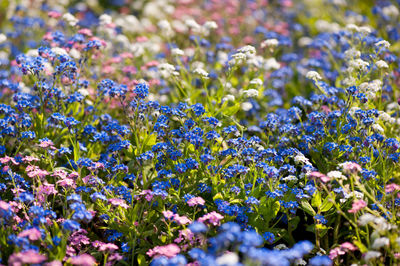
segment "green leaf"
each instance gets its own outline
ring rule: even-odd
[[[311,201],[311,205],[314,207],[320,207],[322,203],[321,194],[318,190],[316,193],[315,192]]]
[[[360,241],[356,240],[352,243],[358,247],[361,253],[364,253],[368,251],[368,249],[364,244],[363,245]]]
[[[303,210],[307,213],[312,216],[315,216],[316,214],[315,210],[313,208],[307,200],[302,200],[301,202],[301,206]]]
[[[324,212],[328,211],[332,208],[333,204],[328,196],[323,202],[319,210],[321,211],[319,212]]]
[[[232,116],[237,113],[240,109],[240,103],[236,103],[235,105],[227,108],[223,110],[222,111],[223,114],[227,116]]]
[[[143,254],[139,254],[137,258],[137,261],[139,266],[144,265],[146,265],[146,260],[144,255]]]

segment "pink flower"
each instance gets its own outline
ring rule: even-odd
[[[55,183],[62,187],[70,187],[75,188],[76,186],[75,182],[74,180],[69,178],[65,178],[65,179],[60,180]]]
[[[179,237],[174,240],[175,243],[180,243],[185,240],[189,240],[192,244],[194,241],[193,242],[194,235],[190,229],[179,230]]]
[[[340,247],[345,250],[347,250],[354,251],[358,249],[358,248],[351,243],[349,242],[344,242],[346,243],[342,243]]]
[[[69,262],[74,265],[85,266],[91,266],[95,264],[96,262],[96,261],[91,255],[87,254],[84,254],[70,258]]]
[[[344,172],[348,174],[361,172],[362,170],[361,166],[356,163],[347,161],[349,162],[345,162],[338,165],[343,168]]]
[[[338,256],[343,255],[346,253],[339,247],[335,247],[337,248],[332,249],[329,254],[329,258],[332,259],[336,258]]]
[[[312,178],[316,178],[320,179],[323,183],[326,183],[330,181],[330,178],[327,176],[319,172],[314,171],[314,172],[309,173],[309,175],[308,176]]]
[[[28,250],[26,251],[12,254],[9,258],[8,263],[10,265],[17,266],[21,266],[25,264],[38,264],[43,262],[48,258],[44,255],[40,254],[33,250]]]
[[[224,217],[220,214],[214,211],[213,212],[206,214],[198,219],[198,221],[205,223],[207,223],[207,222],[214,225],[215,226],[219,225],[220,222]]]
[[[27,238],[31,241],[35,241],[41,239],[41,232],[39,230],[35,228],[31,228],[31,229],[24,230],[24,231],[18,234],[18,237],[29,237]]]
[[[200,205],[204,205],[205,203],[204,199],[200,197],[193,197],[195,198],[190,198],[192,199],[188,200],[187,204],[190,206]]]
[[[54,143],[50,140],[42,140],[39,145],[40,147],[45,148],[49,147],[54,148],[53,145],[54,147]]]
[[[0,200],[0,209],[4,210],[8,210],[10,207],[10,206],[7,202]]]
[[[55,177],[59,177],[59,178],[63,179],[67,177],[67,172],[61,169],[57,169],[59,170],[55,170],[51,176]]]
[[[61,261],[55,260],[44,264],[44,266],[62,266],[62,263],[60,262]]]
[[[129,205],[126,204],[125,200],[116,198],[112,198],[114,199],[109,199],[109,202],[114,206],[119,206],[126,209],[129,208]]]
[[[348,212],[351,213],[355,213],[359,211],[367,206],[367,203],[365,201],[361,200],[357,200],[353,202],[352,207]]]
[[[112,243],[102,243],[104,244],[99,247],[99,251],[113,251],[118,250],[118,246]]]
[[[174,217],[174,221],[176,221],[179,225],[183,225],[188,224],[192,221],[187,217],[185,216],[179,216],[177,213]]]
[[[173,218],[174,217],[174,213],[172,211],[168,210],[167,211],[163,211],[162,213],[167,220],[168,218],[168,220]]]
[[[7,156],[0,158],[0,163],[5,164],[11,161],[14,165],[18,165],[19,163],[15,161],[15,159],[11,157]]]
[[[33,156],[26,156],[21,160],[24,162],[26,162],[39,161],[41,160]]]
[[[169,258],[174,257],[180,252],[180,248],[175,244],[169,244],[165,246],[157,246],[152,249],[149,250],[146,254],[151,257],[165,256]]]
[[[390,184],[388,184],[385,188],[385,192],[388,193],[392,193],[392,192],[400,190],[400,186],[394,183]]]

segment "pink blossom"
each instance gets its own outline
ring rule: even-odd
[[[362,170],[361,166],[356,163],[348,161],[348,162],[341,163],[339,166],[343,168],[344,172],[348,174],[361,172]]]
[[[39,146],[43,148],[52,147],[53,149],[54,143],[50,140],[44,140],[40,142]]]
[[[82,28],[84,29],[81,29],[77,32],[83,35],[85,35],[91,37],[93,35],[91,30],[86,28]]]
[[[39,161],[41,160],[33,156],[26,156],[21,160],[24,162],[26,162]]]
[[[385,190],[386,193],[392,193],[392,192],[400,190],[400,186],[394,183],[386,185]]]
[[[60,12],[54,11],[50,11],[47,13],[49,17],[53,18],[57,18],[61,17],[62,14]]]
[[[334,259],[338,256],[343,255],[346,253],[339,247],[335,247],[337,248],[332,249],[329,254],[329,257],[330,259]]]
[[[55,260],[44,264],[44,266],[62,266],[62,263],[60,262],[61,261]]]
[[[83,254],[78,256],[72,257],[70,258],[69,262],[74,265],[85,266],[91,266],[95,264],[96,262],[96,261],[91,255],[87,254]]]
[[[323,183],[326,183],[330,181],[330,178],[327,176],[319,172],[314,171],[314,172],[309,173],[309,177],[316,178],[320,179]]]
[[[146,254],[151,257],[165,256],[169,258],[176,256],[180,251],[180,247],[175,244],[169,244],[165,246],[157,246],[152,249],[149,250]]]
[[[114,199],[109,199],[109,202],[114,206],[119,206],[126,209],[129,208],[129,205],[126,204],[125,200],[117,198],[112,198]]]
[[[5,164],[11,161],[14,165],[18,165],[19,163],[15,161],[15,159],[11,157],[7,156],[0,158],[0,163]]]
[[[167,211],[163,211],[162,213],[166,219],[172,219],[174,217],[174,213],[172,211],[168,210]]]
[[[187,203],[190,206],[200,205],[204,205],[205,203],[204,199],[200,197],[195,197],[190,199],[189,199]]]
[[[183,225],[190,223],[191,221],[188,217],[184,216],[179,216],[177,213],[174,217],[174,222],[175,220],[178,224]]]
[[[365,201],[361,200],[355,200],[352,205],[352,208],[347,212],[351,213],[355,213],[359,211],[367,206],[367,203]]]
[[[104,243],[99,247],[99,251],[113,251],[118,250],[118,246],[112,243]]]
[[[27,238],[31,241],[35,241],[41,239],[41,233],[38,229],[34,228],[29,229],[25,230],[18,234],[18,237],[29,237]]]
[[[357,247],[352,244],[353,243],[347,242],[343,242],[345,243],[342,243],[340,247],[345,250],[348,250],[353,251],[357,250]]]
[[[205,223],[207,223],[207,222],[214,225],[215,226],[219,225],[220,222],[224,217],[220,214],[214,211],[213,212],[206,214],[198,219],[198,221]]]
[[[43,262],[48,258],[44,255],[40,254],[33,250],[29,250],[21,252],[12,254],[9,258],[8,263],[10,265],[17,266],[21,266],[25,264],[38,264]]]
[[[59,177],[59,178],[63,179],[67,177],[67,172],[61,169],[57,169],[59,170],[55,170],[51,176],[55,177]]]
[[[79,177],[79,173],[74,171],[75,172],[71,172],[68,176],[68,178],[70,178],[74,179],[78,177]]]
[[[192,245],[194,241],[193,242],[194,235],[190,229],[179,230],[179,237],[174,240],[175,243],[180,243],[185,240],[189,240]]]
[[[0,209],[4,210],[8,210],[10,207],[10,206],[7,202],[0,200]]]
[[[55,183],[62,187],[70,187],[75,188],[76,186],[75,182],[74,180],[69,178],[65,178],[65,179],[60,180]]]

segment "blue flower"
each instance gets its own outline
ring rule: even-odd
[[[62,225],[63,225],[63,228],[68,231],[75,231],[80,229],[80,224],[78,222],[71,220],[65,220]]]
[[[333,265],[333,263],[332,261],[329,257],[324,255],[325,256],[316,256],[310,259],[309,261],[309,265],[312,266],[329,266]]]
[[[208,229],[206,225],[205,225],[201,222],[194,221],[192,224],[190,224],[188,228],[195,234],[201,233],[205,233]]]

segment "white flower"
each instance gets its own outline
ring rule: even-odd
[[[375,46],[380,47],[381,47],[381,46],[385,48],[389,48],[390,47],[390,43],[389,42],[385,40],[380,40],[382,41],[377,41],[379,42],[375,43]]]
[[[280,68],[280,65],[275,58],[269,58],[264,61],[264,66],[265,70],[269,71],[270,70],[276,70]]]
[[[308,71],[306,75],[307,80],[308,79],[315,80],[321,80],[322,78],[318,72],[314,71]]]
[[[201,27],[195,20],[191,19],[189,19],[185,20],[186,27],[187,26],[191,29],[196,32],[200,31]]]
[[[101,26],[105,26],[111,24],[112,22],[112,17],[110,15],[106,14],[102,14],[99,18],[100,24]]]
[[[175,75],[174,73],[176,69],[175,68],[173,65],[166,63],[162,63],[158,65],[158,70],[160,73],[162,77],[167,78],[171,76],[171,75]]]
[[[236,265],[238,264],[239,260],[239,258],[237,254],[233,252],[229,252],[221,256],[216,259],[217,265],[231,266]]]
[[[270,47],[274,47],[278,46],[279,42],[277,39],[266,39],[268,40],[264,40],[261,44],[261,48]]]
[[[380,252],[374,251],[369,251],[365,253],[364,256],[365,261],[367,261],[368,263],[369,260],[377,258],[381,256],[382,254]]]
[[[263,82],[261,79],[257,78],[256,79],[252,79],[250,82],[250,84],[258,86],[260,86],[264,83]]]
[[[369,63],[358,58],[359,59],[351,60],[349,63],[350,67],[352,67],[358,69],[367,69],[365,68],[369,66]]]
[[[295,176],[291,175],[288,176],[281,179],[286,182],[296,181],[299,179]]]
[[[7,39],[6,35],[2,33],[0,33],[0,44],[4,43]]]
[[[331,171],[327,173],[327,176],[332,179],[341,180],[345,180],[348,178],[341,173],[343,172],[337,171]]]
[[[241,105],[242,110],[247,111],[251,110],[253,107],[252,103],[248,102],[243,102]]]
[[[193,71],[194,74],[197,74],[204,78],[208,78],[208,74],[209,76],[208,72],[203,69],[199,67],[197,69],[196,67]]]
[[[372,128],[374,131],[379,133],[382,134],[384,133],[384,129],[378,124],[374,123],[372,126]]]
[[[78,91],[81,95],[86,96],[90,95],[89,94],[89,91],[85,88],[81,88],[79,89],[78,90]]]
[[[397,17],[399,15],[399,11],[396,6],[392,5],[388,5],[390,6],[386,6],[382,8],[382,13],[386,15],[386,16],[393,17]]]
[[[250,90],[245,90],[241,93],[247,97],[257,97],[259,94],[258,90],[254,89],[248,89]]]
[[[362,34],[367,35],[371,33],[372,31],[370,27],[366,26],[363,26],[359,28],[359,29]]]
[[[372,248],[375,249],[379,249],[384,246],[389,246],[389,239],[386,237],[382,237],[375,239],[375,240],[372,245]]]
[[[380,60],[376,62],[376,66],[379,68],[389,68],[388,64],[384,61],[382,60]]]
[[[216,22],[214,21],[206,21],[203,25],[204,28],[208,30],[214,30],[218,28],[218,26]]]
[[[226,95],[222,100],[223,101],[221,102],[230,101],[234,102],[235,100],[235,96],[230,94]]]
[[[344,52],[346,59],[350,59],[359,58],[361,56],[361,52],[358,50],[357,50],[353,47],[349,49]]]
[[[65,49],[58,47],[54,47],[50,49],[53,51],[51,52],[53,52],[57,55],[68,55],[67,51]]]
[[[171,54],[174,56],[182,56],[184,55],[184,51],[178,48],[174,48],[171,50]]]
[[[358,223],[360,226],[364,226],[371,222],[373,222],[375,219],[377,217],[369,213],[366,213],[364,214],[358,218]]]
[[[357,25],[353,24],[347,24],[346,26],[346,30],[353,32],[359,32],[360,30],[360,29]]]
[[[308,158],[305,157],[302,153],[298,153],[294,158],[295,163],[297,164],[302,163],[302,164],[311,165],[311,163],[310,163]]]
[[[65,13],[62,17],[63,20],[67,22],[70,26],[74,27],[79,21],[78,19],[73,16],[73,15],[69,13]]]
[[[378,118],[383,121],[386,122],[390,121],[391,117],[389,114],[383,111],[379,111],[379,115]]]
[[[253,55],[257,52],[256,51],[255,47],[254,47],[250,45],[247,45],[243,47],[242,46],[239,50],[238,48],[238,52],[242,53],[248,56],[249,55]]]

